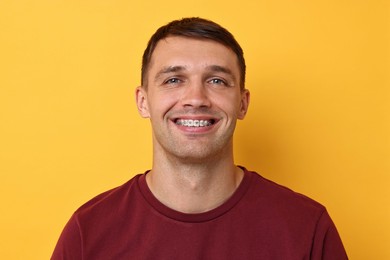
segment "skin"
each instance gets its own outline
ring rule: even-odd
[[[136,89],[136,100],[139,112],[142,117],[150,119],[153,132],[153,164],[152,169],[146,176],[147,183],[152,192],[162,203],[175,210],[186,213],[201,213],[212,209],[220,205],[229,198],[236,189],[243,177],[243,171],[234,165],[233,152],[233,133],[238,119],[244,119],[249,103],[249,91],[240,89],[240,76],[238,62],[235,53],[223,45],[213,41],[193,39],[181,37],[169,37],[160,41],[157,45],[152,56],[145,82],[147,86],[141,86]],[[177,120],[183,119],[206,120],[213,123],[208,126],[195,128],[176,124]]]

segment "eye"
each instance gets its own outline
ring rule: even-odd
[[[164,84],[177,84],[183,82],[178,78],[169,78],[168,80],[164,81]]]
[[[223,80],[219,78],[213,78],[209,80],[209,83],[216,85],[227,85],[226,81]]]

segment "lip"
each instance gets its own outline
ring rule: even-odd
[[[182,115],[184,116],[178,116],[172,119],[171,122],[179,129],[184,132],[195,133],[205,133],[209,132],[217,125],[220,120],[220,119],[206,115],[202,116],[202,115],[191,116],[187,115]],[[178,121],[176,120],[206,120],[212,122],[212,124],[206,126],[198,127],[186,126],[175,123]]]

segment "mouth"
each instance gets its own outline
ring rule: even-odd
[[[216,123],[216,120],[214,119],[181,119],[179,118],[174,120],[175,124],[178,125],[187,127],[191,127],[195,128],[204,127],[210,126]]]

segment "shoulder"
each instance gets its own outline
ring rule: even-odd
[[[76,210],[64,228],[59,239],[53,254],[52,259],[64,259],[64,255],[68,259],[81,259],[83,254],[85,254],[87,249],[93,248],[97,245],[100,245],[102,237],[109,237],[113,234],[118,234],[123,224],[122,220],[131,213],[128,209],[128,205],[136,203],[135,201],[140,200],[138,189],[138,181],[143,175],[138,174],[122,185],[102,193],[91,199]]]
[[[323,223],[327,225],[326,220],[328,215],[325,207],[318,202],[302,194],[296,192],[282,185],[276,183],[261,176],[255,172],[248,172],[251,179],[249,188],[245,199],[245,203],[241,210],[242,211],[246,210],[251,215],[256,216],[257,221],[261,218],[262,222],[266,222],[268,227],[272,227],[273,231],[280,234],[300,234],[310,238],[315,234],[319,224]]]
[[[316,215],[317,219],[327,210],[322,204],[303,194],[296,192],[289,188],[272,181],[252,171],[247,171],[250,176],[251,174],[251,186],[248,192],[251,197],[259,204],[263,205],[270,210],[278,211],[278,212],[286,214],[303,215]]]
[[[271,230],[270,236],[288,237],[293,248],[297,248],[296,240],[300,245],[305,244],[309,248],[312,259],[348,259],[339,235],[335,226],[325,207],[320,203],[308,197],[282,185],[276,183],[263,177],[255,172],[246,171],[250,177],[251,183],[246,196],[246,202],[245,206],[240,208],[240,212],[249,211],[248,216],[252,216],[260,226],[266,226],[267,230]]]
[[[120,204],[125,204],[132,194],[137,192],[138,188],[138,179],[143,175],[138,174],[125,183],[119,186],[104,192],[94,197],[85,203],[81,206],[75,211],[74,215],[78,217],[97,211],[110,211],[115,208],[116,209],[120,208]]]

